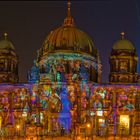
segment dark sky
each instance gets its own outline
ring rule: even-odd
[[[33,65],[33,61],[36,57],[36,51],[41,47],[44,40],[50,31],[56,28],[62,24],[64,19],[66,15],[67,5],[67,1],[11,1],[13,2],[5,1],[0,1],[0,38],[2,38],[3,32],[7,32],[10,40],[11,40],[15,46],[20,61],[19,66],[19,71],[20,81],[26,82],[27,72],[31,67]],[[114,40],[115,41],[120,38],[120,32],[126,32],[126,38],[130,39],[136,45],[137,52],[140,57],[140,46],[139,48],[140,40],[140,4],[139,0],[87,0],[83,0],[79,1],[73,0],[72,2],[71,9],[72,15],[75,21],[76,26],[86,32],[92,39],[101,56],[101,59],[103,67],[103,74],[102,79],[103,82],[108,81],[109,69],[109,57]]]

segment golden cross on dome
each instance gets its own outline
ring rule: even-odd
[[[5,41],[6,40],[8,35],[5,31],[4,36]]]
[[[67,16],[70,17],[71,15],[71,4],[70,0],[68,0],[67,5],[68,10],[67,8],[68,12],[67,10]]]
[[[121,39],[124,39],[125,35],[125,33],[123,32],[121,32]]]
[[[67,16],[64,20],[64,21],[63,25],[66,26],[74,26],[74,21],[72,17],[71,16],[71,4],[70,0],[68,0],[67,3]]]

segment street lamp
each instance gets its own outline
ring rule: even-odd
[[[20,127],[20,125],[17,125],[16,128],[19,129]]]
[[[86,132],[89,132],[89,133],[86,133],[87,135],[87,137],[90,137],[88,135],[91,135],[90,134],[90,127],[91,129],[91,125],[92,124],[88,123],[86,125],[87,130],[84,132],[88,131]],[[86,138],[86,136],[84,137]]]
[[[92,127],[91,126],[88,122],[87,127],[88,128]]]
[[[81,140],[81,137],[79,136],[78,135],[77,140]]]
[[[20,127],[19,123],[17,126],[16,124],[17,132],[17,136],[19,136],[19,131]]]

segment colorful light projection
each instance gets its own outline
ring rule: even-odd
[[[37,84],[25,86],[16,86],[11,89],[10,85],[5,86],[5,90],[1,87],[0,96],[0,106],[1,126],[2,132],[7,131],[7,125],[10,124],[14,126],[20,125],[20,131],[25,131],[25,123],[35,127],[38,123],[42,124],[47,132],[51,132],[52,130],[59,131],[62,127],[68,132],[73,126],[74,128],[74,123],[80,120],[81,123],[85,124],[88,122],[92,121],[92,126],[95,126],[95,131],[99,131],[104,130],[104,133],[96,133],[104,135],[106,131],[107,126],[113,126],[113,130],[114,130],[113,134],[117,133],[116,129],[119,128],[118,125],[122,119],[121,115],[128,115],[129,119],[133,115],[135,114],[135,97],[137,93],[137,87],[133,87],[127,86],[129,87],[109,86],[95,86],[90,83],[82,82],[77,83],[72,81],[68,84],[59,82],[60,83],[55,83],[44,85],[37,85]],[[128,125],[130,126],[130,121]],[[98,122],[97,124],[94,122]]]
[[[71,104],[68,98],[68,94],[67,89],[66,87],[63,87],[61,93],[60,91],[60,96],[62,107],[61,112],[60,110],[58,121],[61,127],[62,127],[67,131],[69,131],[71,126],[71,116],[70,112],[71,108]]]
[[[124,88],[120,88],[116,89],[117,97],[117,113],[120,114],[122,113],[120,112],[127,112],[132,114],[134,112],[135,108],[134,104],[135,106],[135,97],[136,93],[135,89],[134,89],[130,87],[131,88],[126,89]]]
[[[93,94],[91,96],[91,100],[90,102],[93,114],[95,114],[97,116],[103,116],[105,117],[111,115],[111,113],[113,110],[113,101],[112,88],[108,88],[98,87],[96,89],[95,87]]]
[[[67,82],[69,78],[74,82],[78,80],[81,81],[92,81],[97,80],[96,78],[98,66],[97,65],[96,59],[93,57],[88,57],[83,55],[70,53],[69,54],[65,53],[64,54],[60,53],[56,53],[58,54],[48,54],[46,58],[38,62],[38,66],[40,74],[40,81],[44,81],[44,79],[48,79],[52,82]],[[93,77],[94,74],[94,79]]]
[[[129,129],[130,123],[129,115],[120,115],[120,127],[122,128]]]
[[[34,60],[34,64],[32,68],[30,69],[32,70],[29,70],[27,75],[28,77],[28,83],[34,84],[32,83],[38,83],[39,77],[39,70],[38,66],[36,62],[36,60]]]

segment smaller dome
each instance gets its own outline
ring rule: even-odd
[[[11,41],[10,42],[7,38],[7,33],[4,33],[4,39],[0,40],[0,50],[3,49],[10,49],[15,50],[14,46]]]
[[[115,42],[113,46],[113,49],[116,50],[134,50],[135,48],[132,42],[124,38],[124,34],[125,35],[123,31],[121,34],[121,39]]]

